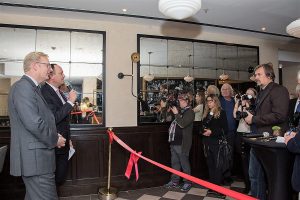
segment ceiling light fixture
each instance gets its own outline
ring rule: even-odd
[[[127,9],[125,8],[122,9],[123,12],[127,12]]]
[[[154,79],[154,75],[150,74],[150,62],[151,58],[150,60],[151,54],[154,52],[148,52],[149,58],[149,70],[148,74],[143,76],[143,79],[148,82],[152,81]]]
[[[165,15],[166,16],[174,19],[181,20],[192,16],[198,12],[200,10],[201,6],[201,0],[159,0],[159,11]]]
[[[189,74],[188,75],[184,77],[184,80],[187,82],[192,82],[194,79],[194,77],[190,75],[190,64],[191,56],[193,55],[190,54],[188,55],[189,59],[189,67],[188,65],[189,69]]]
[[[224,63],[226,58],[223,58],[223,72],[219,77],[219,78],[221,81],[225,81],[225,80],[229,79],[229,75],[225,73],[224,68]]]
[[[286,28],[287,33],[292,36],[300,38],[300,18],[290,23]]]

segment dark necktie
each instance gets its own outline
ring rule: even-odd
[[[300,112],[300,101],[298,101],[298,106],[297,104],[296,112]]]

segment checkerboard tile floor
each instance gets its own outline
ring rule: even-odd
[[[129,191],[122,191],[118,193],[118,198],[115,200],[215,200],[220,199],[210,194],[207,194],[208,189],[204,188],[206,189],[200,187],[196,185],[195,185],[187,192],[183,192],[179,189],[171,188],[173,189],[167,189],[162,186],[160,187],[142,189]],[[243,182],[238,182],[236,181],[231,184],[231,186],[224,186],[226,187],[239,192],[242,192],[245,187]],[[231,200],[232,198],[228,197],[228,196],[224,199]]]
[[[204,189],[197,185],[193,185],[193,187],[187,192],[183,192],[179,189],[171,188],[173,189],[167,189],[162,186],[158,187],[148,188],[135,190],[123,191],[119,191],[117,200],[217,200],[219,199],[210,194],[207,194],[208,189]],[[79,196],[67,197],[61,197],[60,200],[94,200],[98,199],[98,195],[94,194],[90,195]],[[239,192],[242,192],[245,186],[243,182],[238,181],[234,181],[230,186],[223,186]],[[227,196],[225,199],[231,200],[233,199]]]

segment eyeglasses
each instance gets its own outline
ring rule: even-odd
[[[209,99],[205,100],[209,103],[209,102],[213,102],[215,100],[211,99]]]
[[[50,68],[51,66],[51,64],[49,63],[35,62],[41,64],[46,65],[47,68]]]

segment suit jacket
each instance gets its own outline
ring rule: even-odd
[[[57,154],[61,154],[68,153],[69,149],[70,131],[70,126],[69,124],[70,120],[69,115],[73,108],[71,104],[67,102],[67,100],[65,96],[61,92],[61,94],[64,99],[66,103],[64,105],[62,102],[59,96],[58,95],[50,85],[46,83],[42,87],[41,91],[44,98],[47,102],[49,107],[54,115],[57,129],[57,132],[63,136],[66,140],[66,144],[65,147],[60,148],[56,148],[56,152]]]
[[[292,185],[294,189],[295,190],[299,192],[300,192],[300,132],[298,132],[295,137],[288,141],[290,142],[287,143],[287,147],[290,152],[295,153],[295,158],[293,170],[292,179]]]
[[[293,121],[294,111],[298,98],[293,98],[295,99],[291,99],[289,102],[289,116],[288,114],[289,119],[289,123],[291,123]]]
[[[48,107],[39,90],[33,81],[28,77],[24,75],[23,77],[12,86],[8,98],[8,104],[11,127],[10,165],[10,174],[16,176],[32,176],[50,173],[54,173],[55,169],[55,153],[54,149],[57,144],[58,136],[56,129],[54,116]]]
[[[280,126],[282,130],[282,134],[288,130],[288,123],[289,101],[289,95],[288,90],[284,87],[276,83],[272,82],[267,85],[267,87],[263,90],[266,90],[262,93],[258,94],[255,111],[255,115],[253,116],[252,121],[255,124],[258,134],[262,134],[264,132],[269,132],[270,134],[273,132],[272,129],[273,126]]]

